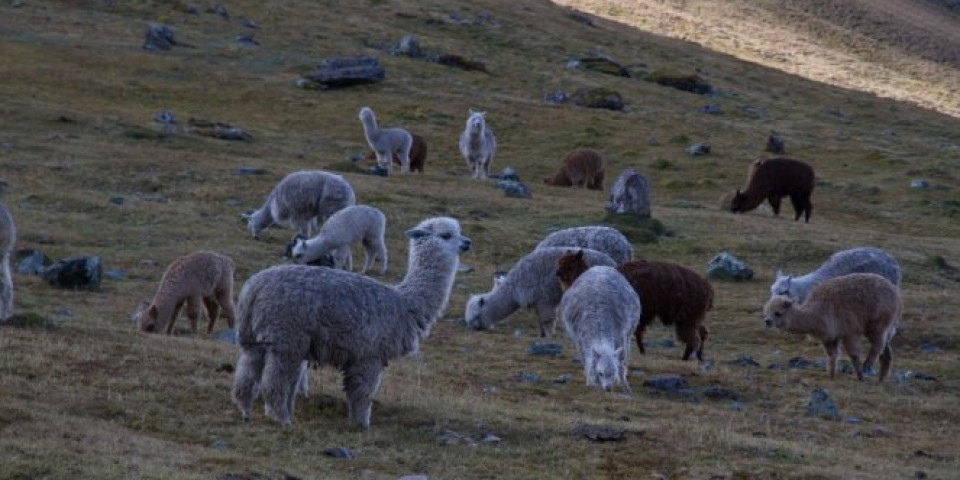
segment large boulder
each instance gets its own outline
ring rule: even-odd
[[[708,262],[707,271],[707,278],[712,279],[731,280],[738,281],[752,279],[754,272],[745,263],[727,252],[722,252]]]
[[[79,290],[99,290],[102,274],[102,263],[100,258],[95,256],[81,256],[61,260],[55,264],[43,269],[40,276],[51,285],[58,287]]]
[[[143,49],[151,51],[167,51],[172,49],[177,43],[174,37],[174,31],[169,27],[165,25],[157,23],[150,23],[146,32]]]
[[[649,181],[643,174],[633,169],[629,168],[622,171],[611,188],[606,210],[611,213],[619,214],[630,213],[643,218],[649,218],[651,214],[650,193]]]
[[[606,109],[618,111],[623,110],[625,106],[622,96],[616,91],[602,87],[600,88],[581,88],[571,95],[570,99],[573,104],[584,107],[593,108]]]
[[[377,58],[366,56],[354,56],[352,57],[330,58],[322,60],[320,66],[306,76],[310,81],[316,84],[321,88],[332,88],[379,82],[385,78],[385,71],[379,64]]]

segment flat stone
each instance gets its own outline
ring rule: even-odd
[[[344,447],[332,447],[324,450],[323,454],[330,457],[345,459],[353,459],[354,457],[353,453],[348,449]]]
[[[677,392],[685,388],[686,384],[684,379],[678,375],[672,374],[660,374],[647,377],[643,382],[643,386],[650,388],[672,392]]]
[[[624,439],[625,434],[625,430],[606,426],[584,424],[573,429],[571,433],[576,436],[582,436],[593,441],[601,442],[612,441],[620,441]]]
[[[807,404],[807,415],[821,418],[829,420],[839,420],[841,416],[832,397],[824,389],[816,389],[812,391]]]
[[[533,341],[528,348],[528,352],[533,356],[544,356],[561,357],[563,354],[563,347],[560,343],[551,342]]]

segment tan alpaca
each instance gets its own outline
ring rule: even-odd
[[[199,251],[187,255],[172,262],[165,271],[154,299],[140,311],[137,320],[138,327],[143,331],[172,333],[174,324],[182,308],[186,304],[188,317],[193,331],[197,332],[197,322],[201,307],[205,308],[208,319],[207,334],[212,331],[215,321],[219,317],[221,308],[230,328],[234,328],[235,312],[233,300],[234,262],[227,256],[212,251]]]

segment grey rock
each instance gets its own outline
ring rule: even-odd
[[[919,179],[914,179],[910,182],[910,186],[911,188],[920,189],[925,189],[929,187],[929,183],[926,179],[918,178]]]
[[[772,132],[768,138],[766,146],[765,151],[776,154],[781,154],[785,153],[785,143],[782,137],[775,132]]]
[[[238,21],[238,26],[251,29],[258,29],[261,27],[254,22],[246,18],[241,16]]]
[[[711,148],[710,144],[699,142],[690,145],[686,150],[689,155],[696,156],[700,156],[707,155],[711,153]]]
[[[580,63],[578,59],[572,59],[567,61],[566,66],[567,69],[575,69],[579,67]]]
[[[174,30],[167,26],[159,23],[149,23],[145,37],[144,43],[142,48],[149,51],[168,51],[174,46],[178,44],[174,38],[175,34]]]
[[[819,388],[812,391],[807,404],[807,415],[830,420],[839,420],[841,416],[832,397],[824,390]]]
[[[153,121],[165,125],[175,125],[176,123],[174,114],[172,110],[163,110],[154,115]]]
[[[707,104],[702,106],[697,110],[701,113],[707,114],[714,115],[722,114],[723,112],[722,108],[716,104]]]
[[[592,57],[579,58],[579,66],[587,70],[616,76],[629,77],[630,75],[629,71],[620,64],[604,56],[592,56]]]
[[[595,23],[592,18],[586,15],[579,13],[570,13],[567,17],[576,22],[584,25],[590,27],[596,27]]]
[[[374,165],[365,169],[363,173],[370,175],[386,177],[389,176],[389,171],[386,167],[382,167],[378,165]]]
[[[11,5],[12,8],[20,8],[24,6],[24,2],[19,0],[15,0]]]
[[[788,359],[787,368],[791,370],[821,370],[825,368],[825,365],[822,360],[811,361],[799,356]]]
[[[353,459],[354,457],[353,453],[348,449],[344,447],[332,447],[324,450],[323,454],[330,457],[345,459]]]
[[[643,218],[649,218],[651,214],[650,188],[649,181],[645,175],[631,168],[627,168],[620,173],[610,190],[609,199],[605,206],[606,212],[618,214],[633,214]]]
[[[230,328],[228,329],[213,333],[211,333],[210,338],[216,341],[233,344],[237,344],[237,332],[235,328]]]
[[[894,376],[894,379],[899,382],[903,382],[911,379],[927,381],[936,381],[936,378],[927,374],[920,372],[915,372],[908,370],[896,373]]]
[[[714,400],[739,400],[739,394],[732,390],[724,387],[716,386],[709,386],[702,390],[703,395],[708,398]]]
[[[450,446],[453,445],[465,445],[474,446],[476,445],[476,441],[468,435],[464,435],[453,431],[448,430],[438,435],[436,439],[437,443]]]
[[[481,440],[482,443],[491,444],[497,444],[502,442],[502,438],[499,437],[491,433],[486,433]]]
[[[221,4],[216,4],[206,10],[209,13],[213,13],[218,15],[225,19],[229,19],[229,15],[225,6]]]
[[[226,440],[222,438],[215,438],[208,446],[209,448],[220,451],[227,451],[230,447],[230,443]]]
[[[736,110],[743,115],[751,118],[760,119],[769,119],[770,117],[766,110],[762,107],[744,106],[738,106]]]
[[[561,357],[563,354],[563,346],[558,343],[550,342],[535,341],[528,347],[528,352],[533,356],[544,356]]]
[[[113,196],[109,198],[109,202],[113,204],[122,206],[125,202],[125,198],[120,196]]]
[[[515,169],[511,167],[507,166],[501,172],[495,176],[491,174],[491,177],[494,177],[499,180],[517,182],[521,181]]]
[[[105,277],[112,280],[122,280],[126,278],[126,273],[118,269],[109,269],[104,272],[103,275]]]
[[[941,350],[940,349],[940,348],[932,343],[928,342],[926,342],[920,346],[920,350],[925,353],[935,353]]]
[[[582,436],[594,441],[602,442],[611,441],[620,441],[624,439],[625,431],[622,429],[599,425],[594,425],[584,424],[573,429],[571,433],[576,436]]]
[[[743,405],[738,401],[733,401],[728,404],[728,408],[731,410],[738,412],[742,412],[743,410]]]
[[[496,181],[495,187],[504,191],[506,197],[517,198],[532,198],[532,191],[524,183],[510,180],[501,180]]]
[[[58,316],[70,318],[74,315],[72,310],[68,308],[62,308],[56,312],[57,317]]]
[[[417,38],[411,35],[403,36],[398,43],[389,50],[392,55],[399,56],[405,56],[415,58],[422,57],[424,54]]]
[[[44,268],[52,264],[52,260],[41,251],[37,250],[28,249],[17,251],[14,257],[18,259],[17,268],[17,273],[23,275],[40,275]]]
[[[270,172],[267,170],[262,168],[250,167],[239,167],[232,170],[231,173],[238,176],[258,176],[267,174]]]
[[[569,100],[569,96],[562,90],[558,90],[560,89],[554,91],[547,94],[544,99],[547,102],[553,103],[560,104],[564,103]]]
[[[237,35],[236,38],[237,43],[241,46],[248,47],[258,47],[261,45],[259,41],[247,35]]]
[[[678,375],[672,374],[660,374],[650,376],[643,381],[643,386],[657,390],[661,390],[674,393],[684,390],[686,386],[685,380]]]
[[[745,355],[741,355],[735,359],[728,362],[729,364],[737,366],[746,367],[760,367],[760,364],[754,359],[750,356]]]
[[[184,13],[189,14],[198,14],[200,9],[197,5],[193,4],[188,4],[184,6]]]
[[[572,379],[572,375],[568,374],[563,374],[556,377],[552,380],[552,383],[557,384],[565,384],[571,381]]]
[[[745,263],[726,251],[720,253],[708,262],[707,267],[707,276],[709,279],[732,280],[737,281],[750,280],[753,276],[754,272]]]
[[[100,258],[95,256],[82,256],[61,260],[53,265],[46,267],[41,271],[40,276],[52,286],[80,290],[99,290],[102,274],[102,263]]]
[[[385,76],[385,71],[380,65],[376,58],[367,56],[355,56],[349,57],[329,58],[322,60],[319,67],[307,75],[308,79],[318,84],[323,88],[331,88],[344,87],[361,84],[375,83],[381,81]]]
[[[458,273],[470,273],[474,271],[474,268],[468,264],[460,263],[457,270]]]
[[[858,417],[852,416],[848,416],[843,418],[843,422],[846,423],[853,424],[857,424],[861,423],[861,421]]]
[[[616,91],[606,88],[600,87],[598,88],[582,88],[577,90],[571,96],[572,103],[578,106],[590,108],[605,109],[617,111],[622,111],[625,107],[625,103],[621,95]]]
[[[531,373],[521,372],[517,374],[517,380],[523,383],[538,383],[540,380],[540,375]]]

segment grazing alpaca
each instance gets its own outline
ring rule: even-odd
[[[485,113],[471,110],[464,129],[459,138],[459,149],[472,173],[472,178],[486,179],[497,148],[496,138],[492,130],[485,123]]]
[[[410,170],[423,173],[428,151],[427,143],[423,137],[411,132],[412,142],[409,156],[410,160]],[[395,153],[392,155],[394,163],[402,166],[402,162],[400,156]],[[367,160],[375,160],[377,157],[376,152],[369,152],[365,158]]]
[[[872,273],[857,273],[825,280],[815,287],[802,305],[785,296],[773,296],[764,307],[764,320],[766,325],[797,334],[808,334],[822,341],[829,358],[828,367],[830,379],[834,378],[838,353],[838,344],[842,344],[853,364],[859,380],[863,381],[863,370],[869,371],[879,357],[880,363],[879,382],[883,381],[889,372],[892,362],[892,350],[890,344],[903,310],[898,287],[885,278]],[[866,337],[871,346],[865,362],[861,366],[858,342],[861,337]]]
[[[631,389],[626,377],[630,351],[629,335],[636,328],[641,312],[641,301],[629,284],[617,270],[608,266],[595,266],[582,273],[564,294],[559,309],[568,337],[577,347],[583,365],[588,387],[598,385],[605,391],[610,391],[613,385],[620,384],[625,393],[630,393]]]
[[[604,165],[602,156],[597,151],[589,149],[576,149],[567,153],[562,160],[562,165],[559,171],[552,177],[544,179],[545,184],[556,186],[574,186],[603,191],[604,173]]]
[[[737,190],[731,204],[731,210],[735,213],[743,213],[754,209],[766,199],[770,204],[775,215],[779,215],[781,199],[785,196],[789,196],[795,211],[795,222],[803,215],[807,224],[812,211],[811,195],[814,188],[815,174],[811,166],[801,161],[782,158],[765,160],[761,159],[753,162],[748,170],[747,185],[743,191]]]
[[[395,153],[400,157],[401,173],[408,173],[410,169],[410,157],[413,140],[409,132],[400,128],[390,128],[380,129],[373,111],[368,107],[362,107],[359,113],[359,117],[362,123],[367,142],[376,155],[378,166],[392,172],[392,160]]]
[[[278,225],[296,229],[298,234],[310,237],[317,221],[325,219],[337,211],[356,203],[355,194],[352,187],[342,176],[322,171],[298,171],[288,175],[281,180],[268,195],[261,209],[241,215],[248,220],[248,229],[256,240],[261,232],[272,225]]]
[[[236,316],[233,302],[234,262],[227,256],[212,251],[198,251],[174,260],[165,271],[154,299],[148,305],[143,305],[137,316],[137,324],[140,329],[149,332],[163,331],[168,335],[172,333],[175,322],[185,304],[192,331],[197,332],[197,323],[201,308],[205,308],[208,320],[207,334],[211,332],[222,308],[229,327],[233,328]]]
[[[297,237],[291,251],[291,256],[301,264],[309,264],[321,258],[329,252],[334,251],[334,267],[352,271],[352,257],[350,246],[354,243],[360,242],[364,250],[364,261],[361,274],[366,273],[378,258],[381,263],[381,275],[386,273],[388,262],[387,249],[384,239],[386,224],[386,216],[378,209],[365,205],[355,205],[343,209],[333,214],[322,226],[317,236],[311,239]]]
[[[714,293],[711,285],[697,273],[685,267],[673,263],[642,260],[620,262],[617,269],[626,279],[643,302],[643,310],[635,335],[639,351],[645,354],[643,337],[646,327],[657,317],[665,325],[675,325],[676,336],[687,345],[682,357],[686,361],[694,351],[698,360],[703,361],[703,348],[709,331],[703,324],[706,314],[713,306]],[[588,267],[578,252],[564,256],[557,261],[557,276],[564,290]]]
[[[824,280],[854,273],[874,273],[884,277],[896,286],[900,284],[902,276],[900,266],[896,259],[882,249],[871,247],[858,247],[834,253],[819,267],[813,272],[797,277],[783,274],[779,269],[776,273],[776,279],[770,287],[771,297],[778,295],[789,297],[802,304],[815,286]]]
[[[607,254],[617,263],[633,259],[633,248],[628,239],[620,232],[614,228],[603,226],[584,226],[582,227],[575,227],[559,230],[551,233],[538,244],[535,249],[539,249],[547,247],[568,247],[593,249]]]
[[[306,360],[339,368],[344,374],[343,387],[347,395],[349,418],[363,429],[369,429],[372,399],[379,387],[383,372],[389,361],[418,351],[419,345],[446,307],[459,263],[459,253],[470,249],[471,241],[461,234],[459,222],[451,218],[439,217],[425,220],[405,234],[410,238],[408,272],[400,284],[389,285],[359,274],[338,270],[297,265],[276,266],[257,273],[246,282],[239,296],[238,342],[241,346],[232,388],[232,397],[246,421],[250,418],[253,398],[258,394],[265,398],[267,413],[286,426],[290,424],[302,362]]]
[[[4,206],[0,204],[0,269],[2,269],[2,277],[0,287],[0,321],[8,320],[13,315],[13,279],[10,267],[11,254],[15,245],[17,231],[11,215],[8,209]]]

